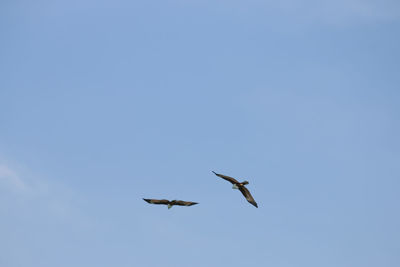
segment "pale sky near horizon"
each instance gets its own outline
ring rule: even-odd
[[[400,2],[371,0],[327,1],[306,0],[262,1],[205,1],[49,0],[35,1],[20,0],[0,2],[0,267],[117,267],[258,266],[289,267],[400,267],[400,179]],[[260,207],[255,209],[227,182],[213,175],[211,170],[251,182],[248,187]],[[190,200],[200,202],[197,206],[168,208],[145,203],[142,197]]]

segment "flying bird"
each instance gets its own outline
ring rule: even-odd
[[[165,199],[160,200],[154,199],[147,199],[143,198],[143,200],[151,204],[162,205],[167,205],[169,210],[172,206],[176,205],[181,206],[190,206],[198,204],[197,202],[191,202],[179,200],[174,200],[170,201]]]
[[[247,181],[239,182],[235,179],[231,177],[225,175],[219,174],[213,171],[212,171],[214,174],[222,178],[223,179],[228,181],[233,184],[233,189],[239,189],[248,202],[255,206],[257,209],[258,207],[258,206],[248,189],[244,186],[250,183]]]

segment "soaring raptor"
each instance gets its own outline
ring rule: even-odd
[[[190,202],[179,200],[174,200],[170,201],[165,199],[160,200],[154,199],[147,199],[143,198],[143,200],[151,204],[162,205],[167,205],[169,210],[172,206],[176,205],[181,206],[190,206],[198,204],[197,202]]]
[[[233,184],[233,189],[239,189],[243,195],[247,200],[247,201],[253,205],[257,208],[258,208],[258,206],[248,189],[244,186],[250,183],[247,181],[239,182],[235,179],[231,177],[225,175],[219,174],[213,171],[212,171],[214,174],[222,178],[223,179],[228,181]]]

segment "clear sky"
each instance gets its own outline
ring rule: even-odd
[[[398,267],[400,262],[400,2],[396,0],[283,1],[231,0],[202,1],[54,0],[2,0],[0,7],[0,267],[133,267],[267,266],[280,267]],[[212,170],[251,182],[248,187],[260,207],[252,207],[229,183],[211,174]],[[197,206],[168,208],[144,203],[142,197],[190,200],[200,202]]]

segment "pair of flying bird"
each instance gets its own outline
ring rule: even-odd
[[[250,203],[257,208],[258,208],[258,206],[248,189],[244,186],[250,183],[247,181],[239,182],[235,179],[231,177],[224,175],[216,173],[213,171],[214,174],[228,181],[233,184],[233,189],[237,189],[240,190],[243,195],[249,203]],[[163,205],[167,205],[169,210],[172,206],[176,205],[181,206],[190,206],[198,204],[197,202],[184,201],[178,200],[174,200],[170,201],[165,199],[160,200],[156,199],[142,199],[151,204]]]

